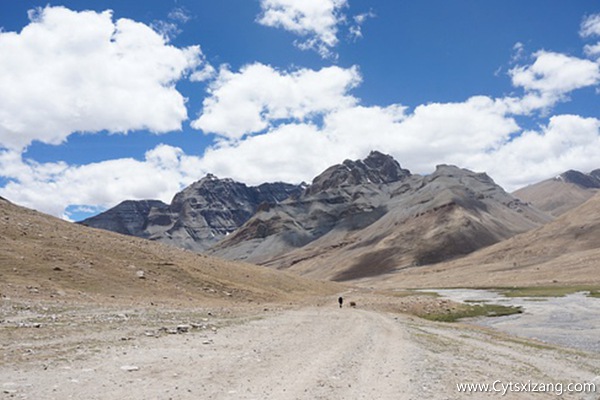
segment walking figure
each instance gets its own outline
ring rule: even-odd
[[[341,297],[338,298],[339,306],[341,308],[342,308],[343,302],[343,298]]]

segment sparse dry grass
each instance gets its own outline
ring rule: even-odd
[[[596,297],[600,296],[600,286],[574,285],[576,286],[536,286],[530,287],[508,288],[499,288],[498,290],[504,297],[563,297],[567,295],[582,292],[589,292],[589,297]]]
[[[492,304],[479,304],[475,305],[467,304],[463,304],[458,307],[450,311],[446,310],[428,313],[424,313],[417,316],[430,320],[444,322],[455,322],[461,319],[484,316],[487,317],[495,317],[515,314],[523,312],[521,307],[507,306]]]

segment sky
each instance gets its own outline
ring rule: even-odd
[[[600,168],[600,7],[598,0],[430,0],[408,1],[360,0],[173,0],[120,1],[114,0],[43,2],[32,0],[1,0],[0,5],[0,197],[69,220],[79,220],[111,207],[126,199],[159,199],[169,203],[176,192],[209,173],[253,185],[265,182],[308,182],[329,166],[347,159],[364,159],[372,149],[390,154],[413,173],[429,174],[441,163],[487,173],[508,191],[549,178],[570,169],[586,172]]]

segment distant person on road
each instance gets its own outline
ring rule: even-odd
[[[342,308],[343,302],[343,298],[341,297],[338,298],[339,307]]]

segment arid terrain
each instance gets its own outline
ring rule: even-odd
[[[444,263],[418,268],[409,268],[375,281],[363,280],[362,284],[368,285],[372,283],[380,287],[394,288],[400,285],[407,287],[478,287],[564,286],[587,286],[600,287],[600,275],[597,270],[600,263],[600,195],[595,195],[583,204],[565,213],[552,222],[494,245],[484,248],[465,257]]]
[[[398,399],[457,399],[478,396],[460,392],[457,384],[495,384],[496,396],[501,396],[502,384],[528,381],[547,384],[600,383],[600,355],[521,338],[469,324],[436,322],[421,317],[452,314],[463,306],[422,292],[360,288],[347,284],[315,281],[261,267],[221,260],[135,238],[75,225],[1,201],[0,207],[0,295],[0,389],[4,398],[39,399]],[[507,391],[504,399],[530,398],[530,393]],[[563,398],[596,398],[594,394],[566,393]],[[536,393],[536,398],[556,398],[556,392]],[[338,295],[346,298],[343,309],[337,306]]]
[[[33,305],[3,301],[2,350],[0,381],[5,398],[49,399],[149,399],[457,399],[474,397],[458,391],[457,385],[463,383],[524,382],[555,383],[586,382],[599,384],[600,355],[565,349],[513,337],[490,330],[462,324],[437,323],[406,315],[384,311],[363,295],[358,302],[363,307],[338,309],[334,295],[312,305],[271,306],[260,309],[196,308],[105,307],[79,304],[59,305],[42,302]],[[530,398],[530,393],[509,393],[503,398],[514,399]],[[536,393],[536,398],[557,398],[556,393]],[[571,393],[560,398],[594,398]]]

